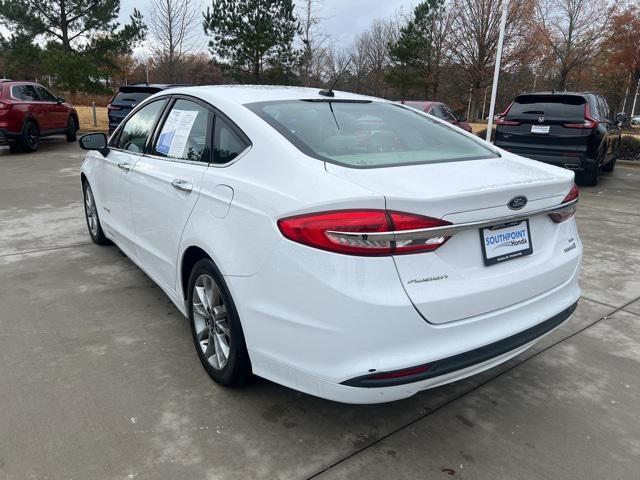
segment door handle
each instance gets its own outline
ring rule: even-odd
[[[118,168],[122,170],[127,172],[131,169],[131,165],[129,163],[123,162],[125,163],[119,163],[117,164]]]
[[[173,187],[179,190],[186,192],[191,192],[193,188],[193,185],[189,182],[185,180],[179,179],[174,179],[171,183]]]

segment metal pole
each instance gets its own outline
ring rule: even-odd
[[[482,116],[481,118],[483,122],[485,118],[485,111],[487,95],[488,86],[486,86],[485,89],[483,102],[482,111]]]
[[[534,92],[536,91],[536,87],[538,75],[537,72],[534,76],[533,91]]]
[[[493,119],[495,112],[495,106],[499,76],[501,61],[504,39],[508,8],[508,0],[502,0],[502,7],[503,8],[500,28],[499,39],[497,49],[496,60],[495,64],[491,98],[489,116],[486,137],[486,141],[490,142],[492,133]]]
[[[92,102],[93,120],[93,126],[96,127],[98,126],[97,121],[96,107],[95,102]]]
[[[626,81],[626,86],[623,103],[622,110],[620,111],[625,112],[626,112],[626,107],[627,99],[629,91],[629,87],[632,80],[632,73],[630,73],[629,76],[627,83]]]
[[[469,118],[470,116],[470,111],[471,107],[472,95],[473,88],[471,87],[469,91],[469,100],[468,104],[467,117],[468,121],[473,121]]]
[[[631,112],[631,117],[634,117],[635,115],[635,111],[637,100],[638,94],[640,87],[640,78],[639,76],[635,91],[634,100]]]

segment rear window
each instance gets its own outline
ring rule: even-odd
[[[245,105],[251,110],[266,121],[304,153],[318,159],[351,167],[383,167],[498,157],[491,150],[480,143],[411,109],[388,103],[364,101],[316,101],[294,100],[287,101],[263,102]]]
[[[548,119],[563,119],[570,120],[584,118],[584,105],[587,101],[584,97],[572,95],[524,95],[516,98],[513,104],[509,110],[506,118],[537,116],[535,117],[543,116]]]
[[[136,92],[118,92],[111,102],[111,103],[132,105],[133,104],[139,104],[143,100],[150,96],[156,92],[142,91]]]

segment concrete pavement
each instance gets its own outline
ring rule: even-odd
[[[78,172],[83,155],[77,147],[52,138],[35,154],[13,155],[0,148],[0,396],[0,479],[90,479],[345,478],[570,478],[637,478],[640,463],[640,169],[619,167],[596,188],[582,188],[578,219],[585,250],[582,281],[583,298],[572,320],[527,352],[500,367],[464,381],[422,393],[404,401],[378,406],[348,406],[325,401],[258,379],[239,391],[216,386],[202,369],[193,350],[188,324],[159,289],[116,248],[92,245],[85,229]]]

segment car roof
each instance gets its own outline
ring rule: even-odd
[[[399,103],[405,105],[410,106],[414,108],[419,108],[425,111],[431,108],[436,105],[442,104],[442,102],[426,100],[404,100]]]
[[[538,91],[536,92],[524,92],[516,96],[518,97],[523,96],[579,96],[584,97],[590,95],[599,95],[598,93],[592,92],[586,92],[564,91]]]
[[[303,100],[352,100],[385,101],[377,98],[334,90],[334,97],[328,97],[320,94],[320,88],[311,88],[287,86],[255,85],[210,85],[206,86],[195,86],[171,88],[170,93],[178,93],[195,96],[213,102],[223,99],[226,101],[244,105],[252,103],[272,101]]]

